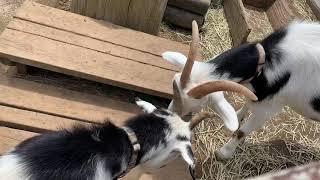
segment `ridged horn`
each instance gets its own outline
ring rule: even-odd
[[[258,99],[256,95],[254,93],[244,86],[232,81],[223,80],[219,80],[217,81],[213,81],[202,84],[192,89],[188,92],[188,95],[194,98],[199,99],[211,93],[221,91],[226,91],[235,92],[241,94],[254,101],[257,101]]]
[[[187,61],[182,72],[180,80],[181,87],[184,89],[189,81],[190,80],[190,76],[194,62],[196,58],[198,53],[199,37],[199,33],[198,26],[196,21],[193,21],[192,24],[192,42],[191,42],[188,56]]]
[[[211,116],[211,114],[207,112],[203,112],[205,111],[201,112],[192,117],[192,119],[190,121],[190,129],[194,129],[197,125],[205,119]]]

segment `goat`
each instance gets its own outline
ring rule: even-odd
[[[253,131],[261,128],[266,121],[280,112],[283,107],[288,105],[306,117],[312,119],[320,121],[320,24],[307,22],[292,22],[287,26],[272,33],[264,39],[258,42],[246,43],[235,48],[229,50],[206,62],[194,62],[194,56],[188,58],[177,52],[167,52],[163,53],[163,58],[183,69],[182,76],[180,73],[176,74],[173,81],[174,97],[169,106],[169,110],[172,110],[183,116],[191,112],[196,112],[204,106],[211,105],[216,112],[220,115],[226,127],[234,132],[232,139],[216,152],[217,158],[226,159],[231,158],[235,151],[237,146]],[[221,91],[231,91],[240,93],[250,98],[249,102],[236,112],[232,107],[225,99]],[[243,120],[249,109],[253,113],[246,121],[239,129],[239,121]],[[197,50],[190,48],[190,53],[196,53]]]
[[[0,180],[89,180],[107,180],[116,179],[126,173],[135,166],[139,165],[147,172],[163,167],[171,160],[180,154],[192,171],[195,165],[193,154],[191,147],[191,130],[200,120],[195,118],[190,122],[185,122],[176,114],[164,109],[158,109],[153,105],[147,102],[137,99],[136,101],[137,105],[143,108],[144,113],[131,118],[127,120],[123,127],[117,127],[110,122],[90,127],[83,127],[77,126],[70,130],[63,130],[40,135],[27,140],[16,146],[15,149],[4,155],[0,159]],[[205,116],[199,117],[197,118],[205,118]]]

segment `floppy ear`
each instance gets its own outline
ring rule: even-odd
[[[233,132],[239,129],[239,122],[237,116],[237,114],[235,110],[231,105],[224,97],[223,92],[215,92],[217,93],[210,94],[209,97],[211,102],[213,106],[212,107],[214,111],[218,114],[223,121],[225,126],[231,131]]]
[[[171,63],[172,64],[173,64],[181,68],[183,68],[186,63],[187,59],[188,58],[184,55],[178,52],[174,52],[168,51],[162,54],[163,59],[164,59]]]
[[[135,100],[137,105],[142,108],[144,112],[149,113],[150,113],[154,112],[157,108],[152,104],[148,102],[144,101],[139,98],[136,98]]]
[[[195,167],[194,156],[192,149],[190,144],[189,144],[183,143],[185,144],[181,144],[175,151],[179,152],[181,155],[183,159],[189,166],[189,167],[193,168]]]

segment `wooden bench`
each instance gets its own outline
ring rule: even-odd
[[[78,77],[153,95],[167,98],[171,98],[172,94],[172,90],[171,83],[173,75],[179,70],[173,66],[166,62],[161,58],[161,54],[168,50],[181,52],[187,55],[188,51],[188,46],[144,33],[135,31],[108,23],[65,11],[38,4],[27,0],[18,10],[14,18],[5,30],[0,37],[0,57],[22,64],[32,66]]]

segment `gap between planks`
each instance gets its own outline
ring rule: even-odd
[[[18,18],[14,18],[6,28],[27,33],[37,36],[60,42],[80,47],[91,50],[121,58],[123,58],[131,61],[140,62],[140,63],[157,67],[176,72],[180,70],[173,65],[163,60],[161,56],[145,52],[120,45],[104,41],[72,32],[66,31],[34,22],[27,20]]]

